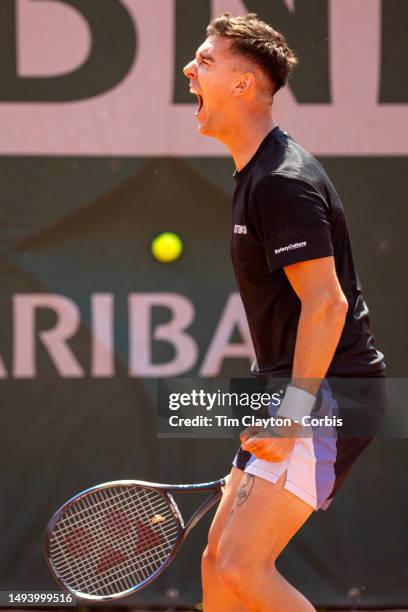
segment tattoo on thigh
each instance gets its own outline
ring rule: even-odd
[[[231,510],[228,515],[226,521],[226,527],[228,524],[229,523],[234,511],[232,510]]]
[[[249,496],[253,488],[255,476],[251,474],[245,474],[245,481],[241,486],[237,494],[237,498],[236,503],[237,506],[241,506],[246,500]]]

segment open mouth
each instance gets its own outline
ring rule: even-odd
[[[203,98],[200,94],[197,94],[197,99],[198,105],[196,113],[196,117],[200,113],[203,108],[204,105]]]
[[[204,99],[200,92],[199,91],[190,85],[190,93],[196,96],[197,102],[197,109],[195,115],[197,117],[201,119],[199,120],[203,120],[203,113],[205,105],[204,103]]]

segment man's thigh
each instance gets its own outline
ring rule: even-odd
[[[224,523],[218,547],[218,555],[225,561],[238,559],[245,564],[262,564],[268,561],[274,562],[290,540],[314,511],[312,507],[289,491],[283,488],[286,477],[285,471],[275,484],[251,474],[244,474],[231,512],[228,521]]]
[[[237,468],[233,467],[229,476],[227,484],[224,490],[210,529],[208,539],[208,548],[211,555],[215,557],[217,552],[218,543],[234,503],[237,493],[239,489],[244,472]]]

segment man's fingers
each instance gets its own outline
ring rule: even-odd
[[[261,428],[257,427],[249,427],[242,432],[241,431],[240,437],[241,443],[243,443],[247,440],[261,431]]]
[[[243,449],[246,450],[251,451],[251,452],[256,449],[260,449],[264,446],[267,441],[265,438],[257,438],[255,433],[255,435],[245,440],[242,444]]]
[[[248,438],[242,445],[243,449],[254,454],[258,459],[262,459],[269,461],[279,462],[286,458],[289,454],[293,446],[293,441],[280,438],[270,439],[272,438],[260,438],[255,435],[255,436]]]
[[[247,451],[251,451],[252,452],[256,447],[255,439],[251,438],[247,440],[242,442],[242,448]]]

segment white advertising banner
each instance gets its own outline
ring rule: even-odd
[[[102,93],[91,94],[85,99],[77,99],[50,101],[0,98],[0,153],[7,155],[84,155],[153,156],[225,156],[227,152],[217,141],[198,135],[195,115],[195,98],[189,103],[174,103],[175,0],[116,0],[118,19],[123,19],[123,41],[92,29],[89,3],[70,0],[15,0],[15,66],[10,69],[10,78],[19,84],[41,82],[45,89],[48,83],[54,90],[87,69],[92,82],[92,66],[101,45],[112,44],[112,49],[124,42],[126,36],[135,49],[132,61],[118,65],[118,74]],[[399,156],[408,154],[408,104],[379,103],[381,72],[381,0],[328,0],[329,32],[330,103],[319,104],[298,102],[289,86],[276,96],[276,117],[280,125],[314,154],[324,156]],[[212,0],[211,10],[214,15],[227,10],[235,14],[247,13],[248,9],[242,0]],[[286,10],[296,15],[297,2],[286,0]],[[7,79],[3,79],[3,88],[7,88]]]

